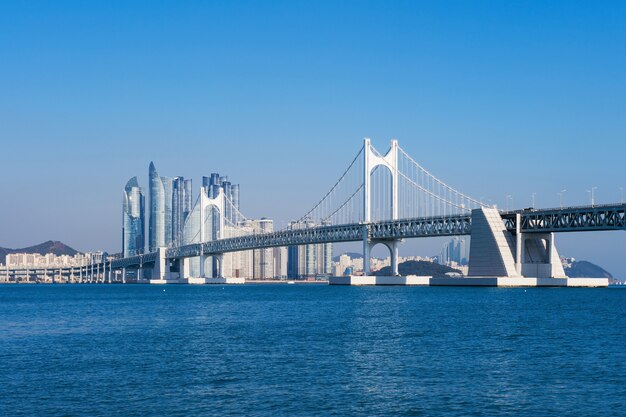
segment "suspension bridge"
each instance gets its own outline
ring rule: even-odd
[[[626,204],[596,205],[551,209],[497,210],[447,184],[422,166],[401,148],[396,140],[392,140],[388,152],[380,154],[366,137],[363,145],[337,180],[312,208],[281,230],[261,234],[247,226],[249,220],[220,189],[217,197],[211,198],[202,190],[180,233],[171,245],[149,253],[107,261],[97,267],[103,278],[119,271],[124,275],[127,270],[149,270],[153,282],[189,282],[194,279],[204,282],[228,282],[223,275],[223,257],[228,253],[275,247],[342,242],[363,242],[364,276],[371,276],[370,255],[374,245],[382,244],[390,250],[392,274],[398,276],[398,248],[403,239],[470,235],[469,276],[511,279],[512,286],[521,279],[566,279],[554,242],[554,233],[583,231],[626,230]],[[216,269],[204,267],[209,257],[216,265]],[[355,283],[349,279],[337,283]],[[196,268],[190,268],[195,259]]]

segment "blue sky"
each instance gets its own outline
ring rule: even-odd
[[[269,216],[280,223],[300,216],[326,191],[360,147],[363,136],[370,136],[377,147],[386,149],[389,139],[395,136],[406,151],[443,180],[469,194],[505,206],[506,195],[513,195],[514,206],[528,206],[535,191],[538,206],[558,206],[558,191],[566,188],[565,204],[588,203],[587,189],[597,185],[597,202],[619,201],[619,187],[626,187],[626,2],[432,2],[396,1],[313,2],[31,1],[0,3],[0,186],[4,194],[0,208],[0,246],[21,247],[50,239],[61,240],[81,250],[120,250],[121,191],[127,179],[137,174],[145,187],[149,161],[154,161],[161,175],[192,177],[197,190],[199,177],[218,170],[241,184],[242,209],[250,217]],[[558,236],[560,253],[600,263],[616,275],[626,276],[626,265],[622,261],[626,232]],[[405,245],[403,252],[437,253],[440,241],[424,241]]]

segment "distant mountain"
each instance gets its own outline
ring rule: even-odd
[[[573,261],[569,267],[564,268],[565,272],[568,277],[575,278],[579,277],[588,278],[607,278],[611,281],[613,277],[610,273],[599,266],[587,261]]]
[[[66,255],[73,256],[79,252],[59,241],[51,241],[51,240],[40,244],[25,248],[16,249],[4,248],[0,247],[0,263],[6,263],[6,255],[13,253],[35,253],[42,254],[52,253],[56,255]]]
[[[399,264],[398,268],[401,275],[411,275],[426,276],[441,277],[450,272],[459,273],[461,272],[450,267],[427,261],[407,261]],[[391,267],[385,267],[375,272],[376,275],[391,275]]]

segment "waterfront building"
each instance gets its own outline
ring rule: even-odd
[[[287,247],[274,247],[273,250],[273,277],[279,279],[286,279],[288,276],[288,251]]]
[[[344,275],[348,269],[348,268],[352,267],[351,259],[349,255],[345,254],[342,254],[339,259],[339,273],[336,275]]]
[[[133,177],[126,184],[123,195],[123,216],[122,245],[124,257],[133,256],[144,252],[145,242],[145,200],[143,190],[139,187],[137,177]]]
[[[173,182],[171,178],[165,177],[161,177],[162,182],[164,191],[164,232],[165,246],[169,246],[171,244],[173,237]]]
[[[459,265],[463,265],[467,264],[468,255],[467,250],[466,237],[454,237],[442,247],[439,258],[439,263],[443,265],[449,265],[452,263]]]
[[[184,177],[175,177],[172,182],[172,242],[179,245],[182,241],[182,235],[185,222],[192,208],[192,184],[191,180],[185,180]]]
[[[330,275],[333,273],[332,252],[332,243],[327,243],[323,244],[313,244],[288,247],[288,277],[293,279],[312,278],[321,275]],[[314,227],[315,223],[310,220],[304,220],[296,222],[291,222],[289,227],[293,229],[300,229]]]
[[[190,179],[188,180],[184,180],[184,186],[183,209],[183,220],[181,226],[181,230],[184,225],[184,223],[189,215],[193,208],[193,195],[192,180]]]
[[[78,253],[73,256],[65,255],[56,255],[52,253],[43,254],[33,253],[12,253],[6,255],[6,268],[50,268],[73,267],[83,266],[102,261],[107,254],[103,252],[87,253]]]
[[[239,184],[233,184],[232,183],[230,193],[231,191],[230,199],[235,210],[235,213],[233,213],[233,222],[236,224],[240,219],[238,218],[239,206],[239,192],[240,188]]]
[[[226,220],[232,224],[238,224],[239,220],[241,220],[238,215],[240,192],[240,186],[237,184],[232,184],[229,180],[228,176],[222,176],[218,173],[211,173],[210,177],[202,176],[202,186],[206,191],[209,198],[216,198],[221,188],[225,196],[232,204],[232,210],[231,205],[227,205],[224,215]]]
[[[160,247],[164,247],[166,243],[165,236],[165,190],[162,179],[158,174],[152,161],[149,167],[150,196],[149,236],[149,251],[154,252]]]
[[[129,180],[125,189],[123,209],[123,256],[131,256],[136,254],[155,251],[160,247],[174,246],[191,243],[196,243],[189,240],[197,240],[197,229],[200,223],[198,218],[194,220],[190,218],[194,209],[192,181],[180,176],[170,178],[159,175],[153,162],[149,166],[149,201],[145,201],[142,189],[138,187],[136,176]],[[227,177],[213,172],[210,177],[202,177],[201,191],[205,192],[208,198],[216,198],[221,188],[226,198],[233,204],[227,204],[224,215],[226,224],[238,225],[239,185],[230,183]],[[209,220],[205,223],[206,230],[204,234],[206,240],[215,239],[219,231],[219,213],[212,207],[207,215]],[[217,265],[210,257],[207,261],[207,270],[217,274]],[[147,246],[145,233],[146,221],[148,229]],[[147,214],[145,207],[147,202]]]
[[[254,251],[250,250],[246,251],[224,253],[223,258],[224,266],[223,271],[224,277],[231,278],[242,278],[251,279],[253,275],[254,260],[253,255]],[[228,225],[225,226],[225,230],[224,237],[228,238],[248,235],[254,233],[254,231],[252,227],[240,224],[236,227]]]
[[[253,265],[251,278],[256,279],[270,279],[274,277],[274,269],[273,248],[266,248],[264,249],[256,249],[252,251]],[[240,226],[245,228],[251,230],[251,233],[269,233],[273,231],[273,220],[265,218],[255,220],[245,220],[239,223]]]
[[[273,248],[266,248],[264,249],[259,249],[255,250],[253,256],[254,260],[253,275],[255,279],[270,279],[274,277],[274,269]],[[271,219],[263,218],[259,220],[255,220],[255,230],[259,233],[269,233],[274,231],[273,222]]]

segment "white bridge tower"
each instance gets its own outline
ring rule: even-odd
[[[392,138],[390,148],[386,155],[382,156],[375,152],[372,146],[370,138],[364,138],[364,160],[363,215],[364,222],[363,229],[363,263],[364,275],[368,276],[371,272],[371,251],[374,246],[379,243],[384,244],[390,250],[392,275],[399,275],[398,266],[398,249],[401,239],[371,239],[369,232],[369,224],[371,221],[371,177],[374,171],[378,166],[382,166],[388,169],[391,175],[391,220],[398,220],[398,214],[398,141]]]

